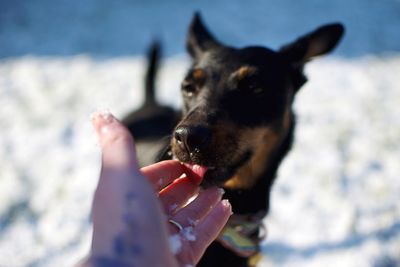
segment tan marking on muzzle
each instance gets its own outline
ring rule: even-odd
[[[234,176],[225,183],[224,187],[231,189],[247,189],[252,187],[260,176],[266,169],[270,163],[271,158],[277,150],[287,133],[291,122],[290,111],[288,110],[282,118],[281,127],[276,128],[262,127],[255,129],[244,130],[241,134],[241,150],[251,149],[254,153],[250,160],[236,172]]]

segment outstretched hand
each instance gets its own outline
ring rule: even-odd
[[[221,200],[223,191],[215,187],[204,190],[198,188],[205,170],[195,165],[187,165],[173,160],[161,162],[139,169],[135,149],[133,138],[125,127],[109,113],[96,113],[93,117],[92,121],[99,140],[102,151],[102,167],[99,182],[95,192],[92,211],[93,225],[93,235],[91,252],[84,266],[150,266],[193,266],[198,262],[206,249],[223,228],[232,212],[228,200]]]

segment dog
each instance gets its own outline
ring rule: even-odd
[[[261,221],[269,212],[270,193],[280,163],[290,149],[293,141],[296,120],[292,105],[297,92],[308,81],[303,72],[305,64],[315,57],[331,52],[340,41],[344,33],[343,25],[335,23],[322,26],[275,51],[261,46],[253,46],[238,48],[225,45],[215,38],[205,26],[199,13],[196,13],[189,27],[186,46],[193,62],[181,84],[183,104],[180,120],[172,130],[169,144],[162,151],[157,160],[174,158],[186,163],[199,165],[206,170],[202,186],[216,185],[225,188],[225,196],[232,205],[234,214],[218,239],[207,249],[198,266],[205,267],[237,267],[254,266],[260,257],[259,244],[265,232]],[[131,127],[134,135],[136,127]],[[168,126],[173,123],[170,119]]]

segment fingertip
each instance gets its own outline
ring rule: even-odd
[[[109,110],[103,110],[101,111],[97,111],[91,114],[90,118],[97,137],[101,146],[104,144],[103,140],[105,133],[106,135],[109,131],[109,126],[114,122],[115,118],[111,113]]]
[[[138,163],[137,162],[136,151],[133,137],[125,126],[117,119],[114,116],[109,110],[96,111],[91,116],[91,120],[97,136],[103,155],[103,163],[116,166],[129,166],[137,168]]]
[[[212,209],[208,214],[196,227],[196,233],[199,235],[198,242],[194,244],[195,250],[198,253],[194,256],[199,260],[206,249],[219,235],[228,221],[229,218],[232,214],[232,209],[231,205],[227,199],[219,201]]]
[[[188,178],[192,180],[191,181],[197,185],[200,185],[207,170],[207,168],[203,166],[198,165],[194,165],[185,163],[181,163],[183,167]]]
[[[90,118],[93,126],[95,130],[97,135],[101,135],[102,130],[109,124],[116,120],[114,116],[112,114],[108,109],[103,110],[97,111],[91,114]]]
[[[232,207],[231,204],[228,199],[224,199],[222,200],[221,201],[221,205],[224,211],[228,214],[229,214],[229,216],[233,215]]]
[[[220,222],[219,223],[220,227],[223,227],[226,223],[231,215],[233,214],[232,207],[228,199],[222,199],[213,207],[209,214],[210,218],[213,218]]]
[[[103,146],[117,139],[124,139],[129,140],[133,142],[133,137],[127,129],[109,110],[105,109],[105,110],[94,112],[91,116],[91,121],[97,136],[100,141],[100,145]]]

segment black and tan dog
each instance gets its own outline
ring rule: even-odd
[[[207,168],[204,179],[204,185],[214,184],[225,187],[225,197],[229,199],[233,207],[234,215],[220,238],[209,247],[198,266],[228,267],[241,266],[253,266],[258,251],[259,237],[262,233],[261,219],[268,213],[270,192],[279,164],[291,147],[294,132],[295,118],[292,109],[292,103],[297,92],[306,81],[303,71],[305,63],[317,56],[330,52],[337,44],[345,31],[341,24],[330,24],[319,28],[276,51],[264,47],[254,46],[237,49],[223,44],[213,37],[202,22],[200,16],[196,14],[190,26],[187,41],[187,48],[193,60],[192,65],[182,83],[182,92],[184,105],[182,109],[182,117],[174,129],[170,143],[163,158],[176,158],[183,162],[200,165]]]

